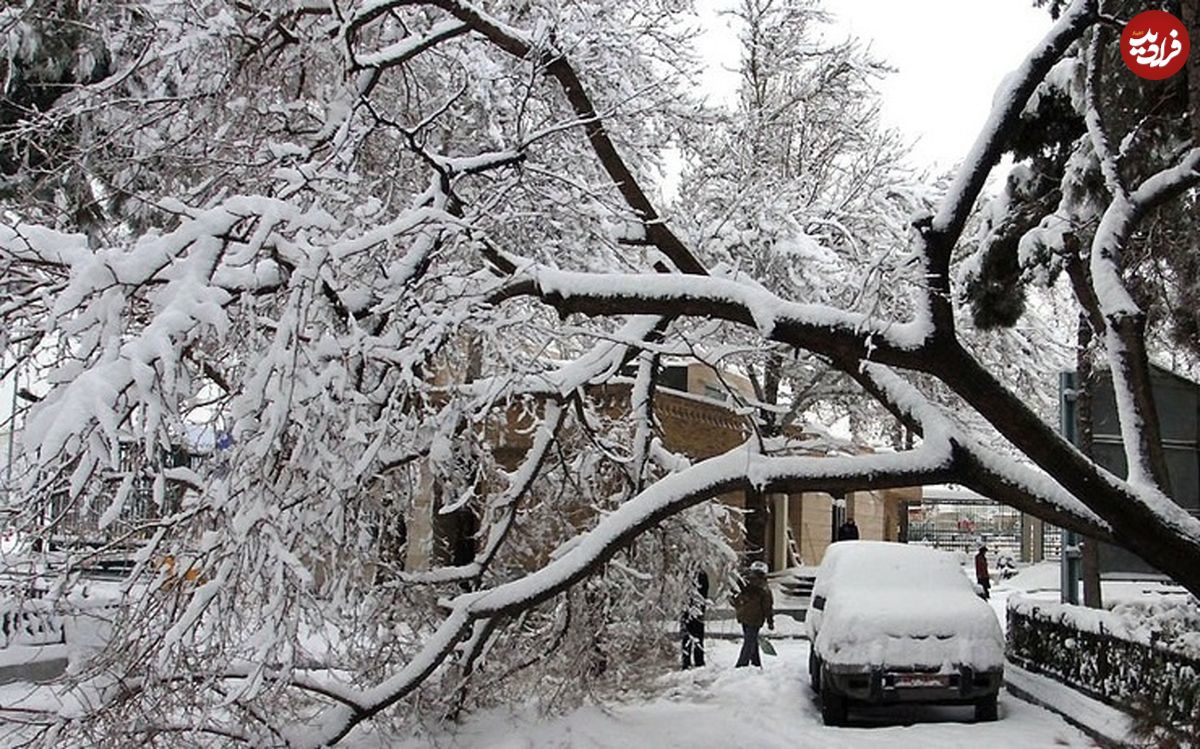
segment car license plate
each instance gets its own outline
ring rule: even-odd
[[[898,688],[918,688],[941,687],[949,686],[949,678],[947,675],[929,674],[898,674],[894,676],[894,686]]]

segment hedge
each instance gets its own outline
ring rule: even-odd
[[[1149,710],[1169,728],[1186,736],[1195,736],[1200,727],[1200,659],[1167,649],[1149,632],[1130,632],[1106,612],[1015,597],[1008,606],[1007,656],[1009,660],[1028,670],[1047,674],[1100,701],[1135,715],[1145,715]]]

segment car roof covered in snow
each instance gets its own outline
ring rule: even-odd
[[[902,587],[919,582],[922,588],[944,587],[974,590],[964,574],[957,559],[953,554],[926,547],[879,541],[842,541],[831,545],[827,550],[817,575],[817,593],[832,584],[851,585],[857,588],[889,588]]]
[[[844,541],[831,545],[821,565],[812,595],[826,599],[818,630],[815,617],[810,622],[810,635],[820,656],[829,662],[880,665],[944,667],[967,665],[981,669],[999,668],[1003,660],[1003,637],[997,619],[990,606],[978,597],[954,554],[923,547],[872,541]]]

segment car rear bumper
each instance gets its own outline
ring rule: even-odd
[[[996,694],[1002,685],[1003,670],[976,671],[964,667],[953,673],[943,674],[906,670],[874,669],[841,670],[826,666],[825,676],[828,686],[838,693],[856,701],[880,704],[928,702],[969,704]]]

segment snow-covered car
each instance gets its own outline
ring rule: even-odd
[[[998,621],[990,606],[980,598],[954,555],[928,548],[887,542],[843,541],[830,546],[818,572],[806,621],[811,646],[809,667],[811,684],[820,695],[823,719],[828,726],[845,724],[849,704],[883,704],[916,702],[974,704],[976,720],[985,721],[997,719],[997,696],[1003,680],[1004,640]]]

